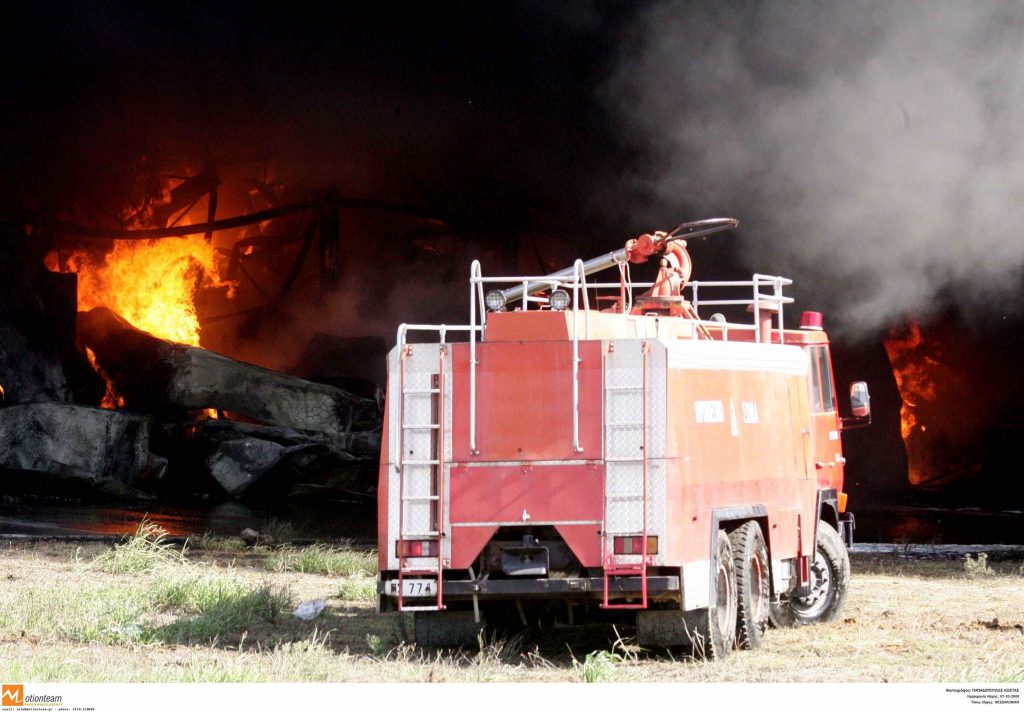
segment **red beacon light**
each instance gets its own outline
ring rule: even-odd
[[[823,331],[823,317],[822,313],[814,311],[804,311],[801,316],[800,324],[800,328],[806,330]]]

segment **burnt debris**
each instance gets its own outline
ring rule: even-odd
[[[78,496],[85,490],[99,495],[135,498],[282,498],[293,494],[334,492],[344,497],[374,495],[382,418],[380,400],[241,362],[204,349],[160,339],[136,328],[108,308],[77,313],[75,276],[48,272],[32,245],[46,246],[11,226],[0,237],[0,245],[8,258],[0,263],[0,463],[0,490]],[[98,408],[105,391],[114,401]]]

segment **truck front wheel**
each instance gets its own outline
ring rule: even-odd
[[[810,590],[805,596],[793,596],[770,607],[771,622],[778,627],[791,627],[831,621],[837,617],[844,605],[850,577],[850,562],[844,542],[834,527],[823,521],[819,521],[817,535],[817,552],[811,567]]]

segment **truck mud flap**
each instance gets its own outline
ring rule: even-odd
[[[845,512],[838,515],[838,522],[840,526],[840,532],[845,544],[848,549],[852,547],[854,542],[854,531],[856,526],[855,515],[851,512]]]

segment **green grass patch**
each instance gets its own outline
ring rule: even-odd
[[[82,573],[98,570],[113,574],[134,574],[126,580],[116,581],[95,572],[77,579],[75,585],[58,580],[10,590],[0,605],[0,634],[87,643],[207,642],[235,638],[257,622],[274,623],[291,602],[287,593],[264,584],[242,582],[226,571],[189,562],[184,556],[184,551],[166,542],[166,533],[144,520],[135,534],[82,567]]]
[[[346,601],[367,602],[373,602],[376,598],[376,578],[367,576],[360,575],[346,578],[340,582],[339,589],[339,595],[341,599]]]
[[[275,623],[290,604],[290,598],[283,592],[266,585],[247,584],[209,574],[198,574],[186,570],[176,575],[146,576],[126,586],[82,586],[78,587],[36,586],[20,590],[0,609],[0,630],[46,639],[60,639],[86,643],[151,642],[197,643],[234,638],[258,622]],[[168,616],[175,617],[169,622],[164,622]]]
[[[138,622],[154,608],[148,593],[133,586],[109,586],[62,587],[56,586],[33,586],[19,590],[0,610],[0,629],[41,639],[64,639],[73,641],[110,643],[134,637],[138,634]]]
[[[252,586],[230,581],[203,578],[190,581],[173,582],[160,592],[158,601],[163,608],[186,615],[171,623],[147,630],[148,635],[158,641],[190,644],[205,643],[233,638],[260,622],[275,623],[290,604],[290,599],[285,593],[266,585]]]
[[[626,663],[637,663],[639,647],[634,644],[630,644],[623,640],[617,629],[613,626],[616,635],[616,639],[611,650],[596,650],[587,654],[582,662],[573,657],[572,666],[579,680],[586,683],[605,682],[615,679],[619,668]]]
[[[615,653],[605,650],[589,652],[582,662],[573,659],[573,667],[577,674],[580,681],[585,683],[606,682],[612,680],[618,668],[623,661],[622,657]]]
[[[244,551],[247,547],[244,541],[239,537],[230,537],[214,535],[208,532],[199,537],[189,539],[189,545],[195,550],[214,552],[239,552]]]
[[[123,541],[94,559],[93,564],[106,572],[119,574],[147,572],[168,565],[185,563],[185,547],[180,548],[167,541],[167,532],[152,522],[142,519],[135,533],[127,537]]]
[[[375,576],[377,567],[377,555],[373,552],[315,544],[310,546],[300,547],[285,546],[273,551],[267,559],[267,566],[271,571],[280,572],[288,571],[311,574],[350,576]]]

